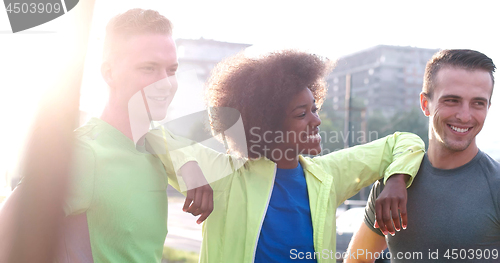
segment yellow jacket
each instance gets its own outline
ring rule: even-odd
[[[200,261],[213,263],[226,262],[233,263],[254,262],[256,247],[273,188],[276,171],[276,164],[265,157],[255,160],[237,159],[226,154],[222,154],[200,145],[192,145],[184,148],[179,147],[168,155],[159,155],[166,167],[179,167],[189,160],[196,160],[214,191],[214,211],[203,224],[203,238]],[[318,262],[335,262],[336,234],[336,209],[344,201],[375,181],[396,174],[409,174],[412,178],[406,185],[410,185],[419,168],[425,150],[423,141],[415,134],[399,132],[367,144],[361,145],[313,158],[300,156],[299,160],[304,170],[307,185],[313,228],[314,246]],[[294,238],[291,232],[289,238]]]

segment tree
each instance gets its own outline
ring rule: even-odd
[[[371,116],[368,120],[368,127],[370,131],[377,131],[380,138],[393,133],[397,131],[404,132],[410,132],[418,135],[425,143],[427,148],[428,142],[428,120],[418,107],[413,107],[410,111],[397,114],[389,118],[384,117],[380,112],[377,112]]]

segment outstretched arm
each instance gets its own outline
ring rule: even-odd
[[[335,188],[337,205],[340,205],[343,201],[357,193],[360,189],[369,185],[375,181],[382,178],[389,184],[399,187],[397,193],[388,196],[384,199],[377,203],[377,211],[384,211],[377,214],[378,222],[385,225],[385,231],[394,231],[390,214],[395,215],[395,221],[399,221],[399,211],[405,211],[406,203],[406,192],[402,188],[409,186],[417,173],[424,154],[425,146],[423,142],[417,135],[410,133],[402,133],[398,132],[383,138],[366,144],[346,149],[319,157],[312,159],[322,164],[326,171],[330,173],[334,176],[334,184]],[[404,175],[409,175],[406,179]]]

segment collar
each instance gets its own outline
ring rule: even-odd
[[[326,175],[325,175],[324,171],[319,165],[314,162],[312,158],[307,158],[301,155],[299,155],[299,161],[304,169],[305,170],[306,170],[311,174],[317,179],[322,182],[325,178]]]

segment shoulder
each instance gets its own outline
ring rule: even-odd
[[[483,152],[480,152],[482,155],[479,160],[479,164],[482,171],[488,183],[490,192],[495,203],[496,201],[499,216],[500,218],[500,163],[492,158],[487,154]]]
[[[483,152],[479,152],[481,155],[478,161],[479,168],[483,171],[484,176],[486,177],[488,182],[490,186],[490,188],[494,189],[495,195],[498,191],[499,193],[500,185],[500,163],[492,158],[487,154]]]
[[[500,163],[491,157],[487,154],[483,152],[478,153],[481,154],[479,161],[480,165],[483,170],[487,175],[489,177],[500,179]]]
[[[105,130],[103,126],[103,121],[96,118],[92,118],[92,119],[82,126],[81,126],[74,130],[74,135],[76,140],[80,142],[91,142],[97,139],[98,136]]]
[[[73,158],[73,166],[82,160],[86,162],[95,161],[95,149],[94,151],[95,145],[95,137],[96,125],[91,124],[87,124],[80,127],[74,131],[74,135]]]
[[[114,150],[120,150],[123,145],[118,141],[115,138],[119,132],[115,131],[104,121],[96,118],[92,118],[84,125],[74,130],[74,152],[76,157],[94,157],[112,154],[114,154]]]
[[[96,132],[96,124],[87,124],[81,127],[80,127],[74,131],[75,138],[73,147],[72,166],[72,170],[74,174],[76,170],[81,170],[84,166],[87,169],[82,169],[88,171],[91,166],[95,163],[96,157],[96,144],[95,140]]]

